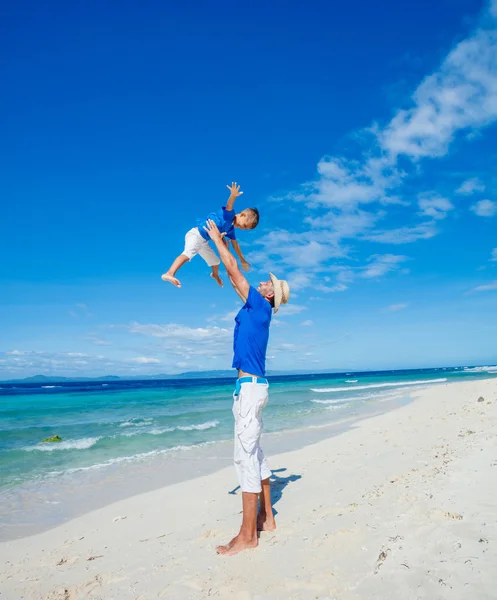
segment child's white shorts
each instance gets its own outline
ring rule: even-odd
[[[188,231],[185,237],[185,246],[182,254],[187,256],[190,261],[197,254],[201,256],[210,267],[215,266],[220,264],[220,260],[208,242],[201,235],[197,226]]]
[[[263,426],[262,417],[262,410],[268,402],[268,384],[247,382],[241,384],[239,394],[234,394],[233,413],[235,421],[234,450],[234,463],[240,487],[243,492],[259,493],[262,489],[261,481],[270,477],[271,473],[262,449],[260,443]]]

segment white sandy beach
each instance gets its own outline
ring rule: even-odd
[[[81,598],[112,600],[170,598],[175,600],[211,598],[245,600],[301,599],[340,600],[377,599],[497,599],[497,379],[435,386],[415,393],[416,401],[404,407],[360,422],[353,430],[299,450],[269,458],[277,480],[273,487],[278,528],[275,532],[262,532],[258,549],[232,557],[216,556],[215,545],[228,541],[237,532],[241,518],[241,493],[228,494],[236,485],[234,469],[229,467],[215,473],[123,500],[87,514],[51,531],[0,545],[0,599],[5,600],[75,600]]]

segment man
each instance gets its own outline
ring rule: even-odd
[[[214,222],[210,219],[204,227],[216,247],[234,288],[244,304],[235,319],[233,367],[239,370],[234,395],[233,413],[235,419],[234,462],[242,494],[243,518],[239,534],[226,545],[217,547],[217,553],[225,555],[233,555],[258,545],[258,530],[274,530],[276,526],[272,509],[270,489],[270,471],[260,445],[262,429],[262,411],[268,400],[268,383],[265,377],[265,361],[272,311],[276,312],[280,305],[288,301],[290,290],[287,282],[278,279],[270,272],[270,281],[261,282],[257,289],[251,286],[239,269],[237,262],[224,243],[223,236]]]

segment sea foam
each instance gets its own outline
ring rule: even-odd
[[[376,388],[395,387],[417,385],[427,385],[429,384],[446,382],[447,378],[442,378],[438,379],[428,380],[411,381],[399,382],[401,381],[386,383],[365,385],[363,386],[324,388],[311,388],[311,391],[321,393],[362,390]]]
[[[101,438],[99,437],[91,437],[89,438],[83,438],[76,440],[71,440],[60,442],[51,442],[41,443],[33,446],[21,448],[25,451],[47,451],[49,452],[59,450],[81,450],[90,448],[98,442]]]

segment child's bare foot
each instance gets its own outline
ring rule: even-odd
[[[164,273],[161,277],[162,281],[167,281],[171,283],[175,286],[179,288],[181,288],[181,284],[179,280],[168,273]]]
[[[223,282],[219,275],[214,275],[216,274],[212,273],[210,275],[218,284],[222,289],[223,286]]]

